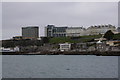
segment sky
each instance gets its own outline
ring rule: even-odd
[[[39,26],[39,36],[44,36],[44,27],[49,24],[54,24],[54,25],[59,27],[61,26],[76,27],[80,27],[82,26],[86,28],[93,25],[107,24],[111,24],[116,26],[117,28],[118,24],[118,3],[116,2],[3,2],[2,5],[2,39],[8,39],[13,37],[14,36],[21,36],[22,30],[21,32],[21,27],[32,26],[36,25]]]
[[[0,40],[2,40],[2,3],[0,1]],[[0,44],[0,46],[1,46],[1,45]]]

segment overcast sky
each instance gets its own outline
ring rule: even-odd
[[[9,2],[5,3],[6,2],[2,3],[2,20],[3,26],[2,31],[2,38],[5,39],[12,38],[13,36],[17,36],[21,35],[21,27],[32,25],[38,25],[40,29],[40,36],[44,36],[44,27],[49,24],[53,24],[60,27],[61,26],[70,26],[80,27],[82,26],[86,28],[92,25],[107,24],[111,24],[117,26],[118,24],[118,3],[116,2]]]

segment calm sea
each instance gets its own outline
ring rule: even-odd
[[[73,55],[3,55],[2,58],[2,77],[7,78],[117,78],[118,76],[118,57],[116,56],[91,56]]]

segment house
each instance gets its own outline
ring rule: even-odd
[[[71,44],[69,43],[63,43],[58,45],[60,45],[60,49],[59,47],[60,51],[67,51],[71,50]]]
[[[107,50],[106,43],[104,42],[99,41],[97,42],[96,43],[96,50],[99,51],[106,51]]]
[[[120,41],[118,40],[114,40],[116,41],[107,41],[106,44],[108,44],[110,46],[119,46],[120,45]]]

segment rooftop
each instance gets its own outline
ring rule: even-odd
[[[21,27],[24,28],[39,28],[39,26],[29,26],[27,27]]]

